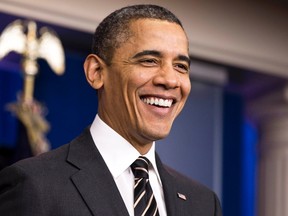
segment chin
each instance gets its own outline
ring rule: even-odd
[[[156,141],[164,138],[168,136],[170,132],[171,128],[171,124],[170,123],[162,124],[154,124],[150,122],[150,124],[146,123],[144,127],[144,124],[141,130],[141,126],[138,131],[138,132],[141,131],[142,136],[146,138],[148,140],[152,141]]]
[[[167,132],[160,129],[156,131],[153,132],[155,133],[150,133],[150,137],[152,137],[152,140],[156,141],[159,140],[166,138],[169,134],[170,130],[167,131]]]

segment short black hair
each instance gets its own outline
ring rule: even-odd
[[[154,19],[166,21],[177,24],[183,28],[181,21],[170,11],[158,5],[144,4],[139,5],[135,5],[124,7],[120,9],[113,12],[104,19],[97,27],[93,37],[92,49],[92,53],[98,55],[102,59],[103,59],[108,66],[111,62],[115,49],[119,47],[121,44],[129,39],[131,35],[130,28],[130,22],[140,19]]]

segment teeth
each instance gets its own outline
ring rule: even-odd
[[[168,99],[156,98],[153,97],[149,98],[144,98],[142,99],[143,101],[144,102],[151,105],[155,105],[163,107],[171,107],[172,105],[173,100],[172,99]]]

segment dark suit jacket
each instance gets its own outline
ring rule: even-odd
[[[6,216],[82,216],[90,215],[99,216],[129,216],[128,212],[110,172],[95,145],[87,128],[81,135],[70,143],[57,149],[33,158],[23,160],[11,166],[4,169],[0,174],[0,216]],[[157,165],[162,180],[166,205],[168,216],[221,216],[221,211],[217,196],[211,191],[205,187],[187,178],[162,164],[158,156],[156,156]],[[179,198],[177,193],[186,195],[186,200]]]

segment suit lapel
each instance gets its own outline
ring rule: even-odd
[[[86,131],[70,144],[70,147],[67,160],[70,163],[79,168],[78,172],[71,176],[71,179],[84,200],[94,216],[111,215],[117,215],[122,216],[129,215],[125,205],[120,194],[112,176],[107,167],[103,159],[100,154],[95,145],[90,134],[90,132],[87,128]]]
[[[178,203],[183,201],[177,196],[178,192],[176,186],[178,185],[177,184],[174,178],[167,170],[162,163],[158,155],[156,153],[156,160],[157,166],[161,179],[162,182],[164,195],[167,213],[167,215],[171,216],[175,216],[182,215],[181,210],[182,212],[182,209]]]

